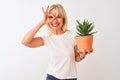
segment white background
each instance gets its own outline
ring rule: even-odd
[[[120,53],[120,35],[119,37],[120,31],[119,33],[120,27],[120,4],[119,6],[120,1],[118,0],[66,0],[0,0],[0,80],[45,80],[46,75],[46,71],[49,61],[49,51],[48,53],[46,47],[34,48],[36,49],[28,48],[26,47],[21,44],[21,40],[25,33],[30,29],[36,25],[42,18],[43,14],[41,8],[42,6],[46,8],[48,4],[49,5],[50,5],[54,3],[59,3],[63,5],[67,13],[69,22],[68,26],[70,30],[71,30],[75,31],[76,23],[76,19],[80,20],[78,21],[83,21],[83,19],[89,19],[90,21],[95,23],[95,27],[94,30],[99,32],[94,35],[94,50],[93,54],[87,56],[82,62],[78,63],[77,62],[78,76],[78,80],[120,80],[120,63],[120,57],[119,59]],[[44,26],[38,33],[36,36],[39,36],[46,33],[47,31],[46,27]]]

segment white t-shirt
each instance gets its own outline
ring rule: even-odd
[[[49,50],[50,54],[50,63],[48,67],[47,73],[54,76],[55,77],[60,79],[64,79],[77,78],[76,64],[75,62],[74,47],[75,43],[74,38],[75,34],[74,33],[70,31],[66,31],[64,34],[58,35],[45,35],[43,36],[44,44]]]

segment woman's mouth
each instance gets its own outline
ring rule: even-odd
[[[57,23],[52,24],[53,27],[58,27],[60,25]]]

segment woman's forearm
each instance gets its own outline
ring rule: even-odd
[[[39,23],[29,31],[26,33],[22,40],[22,44],[26,44],[30,43],[33,39],[35,35],[44,24],[41,22]]]

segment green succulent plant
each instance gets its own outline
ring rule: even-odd
[[[91,35],[97,32],[92,32],[93,29],[95,25],[94,24],[89,22],[89,21],[84,19],[84,21],[82,23],[77,20],[76,19],[77,25],[76,27],[77,31],[76,33],[79,35],[77,36],[84,36]]]

